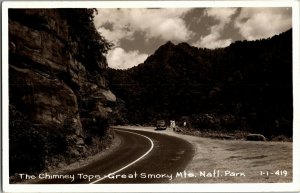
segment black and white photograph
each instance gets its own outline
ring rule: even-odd
[[[254,2],[232,1],[122,2],[115,1],[77,2],[58,1],[46,2],[7,2],[2,3],[2,104],[3,178],[4,192],[174,192],[271,191],[300,192],[299,160],[299,105],[297,101],[299,81],[299,1],[260,1]]]

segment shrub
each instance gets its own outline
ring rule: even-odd
[[[39,171],[43,169],[45,165],[44,158],[46,154],[45,147],[45,139],[43,135],[39,132],[25,116],[14,108],[14,106],[10,105],[9,130],[9,159],[10,169],[9,171],[10,175],[23,172],[29,173],[33,173]]]

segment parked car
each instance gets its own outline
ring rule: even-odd
[[[156,126],[156,130],[166,130],[167,127],[165,121],[163,120],[158,120]]]

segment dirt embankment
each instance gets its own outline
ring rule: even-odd
[[[183,178],[176,178],[170,183],[284,183],[292,182],[293,173],[292,150],[293,143],[289,142],[267,142],[253,141],[231,140],[219,140],[213,139],[179,134],[172,131],[169,128],[164,131],[155,131],[153,127],[140,127],[124,126],[119,128],[142,130],[153,132],[157,132],[168,135],[179,137],[188,141],[195,147],[195,155],[186,168],[186,173],[182,172]]]

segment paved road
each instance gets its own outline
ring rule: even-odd
[[[72,183],[70,179],[62,180],[47,180],[41,181],[38,183],[46,184],[50,184],[91,183],[107,184],[116,183],[165,183],[172,182],[177,172],[182,172],[185,168],[185,167],[192,158],[194,151],[193,146],[188,142],[179,138],[160,134],[161,130],[156,133],[141,131],[122,129],[114,129],[116,134],[121,140],[121,144],[116,150],[104,157],[82,168],[69,172],[68,175],[74,175],[75,179]],[[87,175],[94,179],[88,180]],[[113,175],[106,176],[111,173]]]

